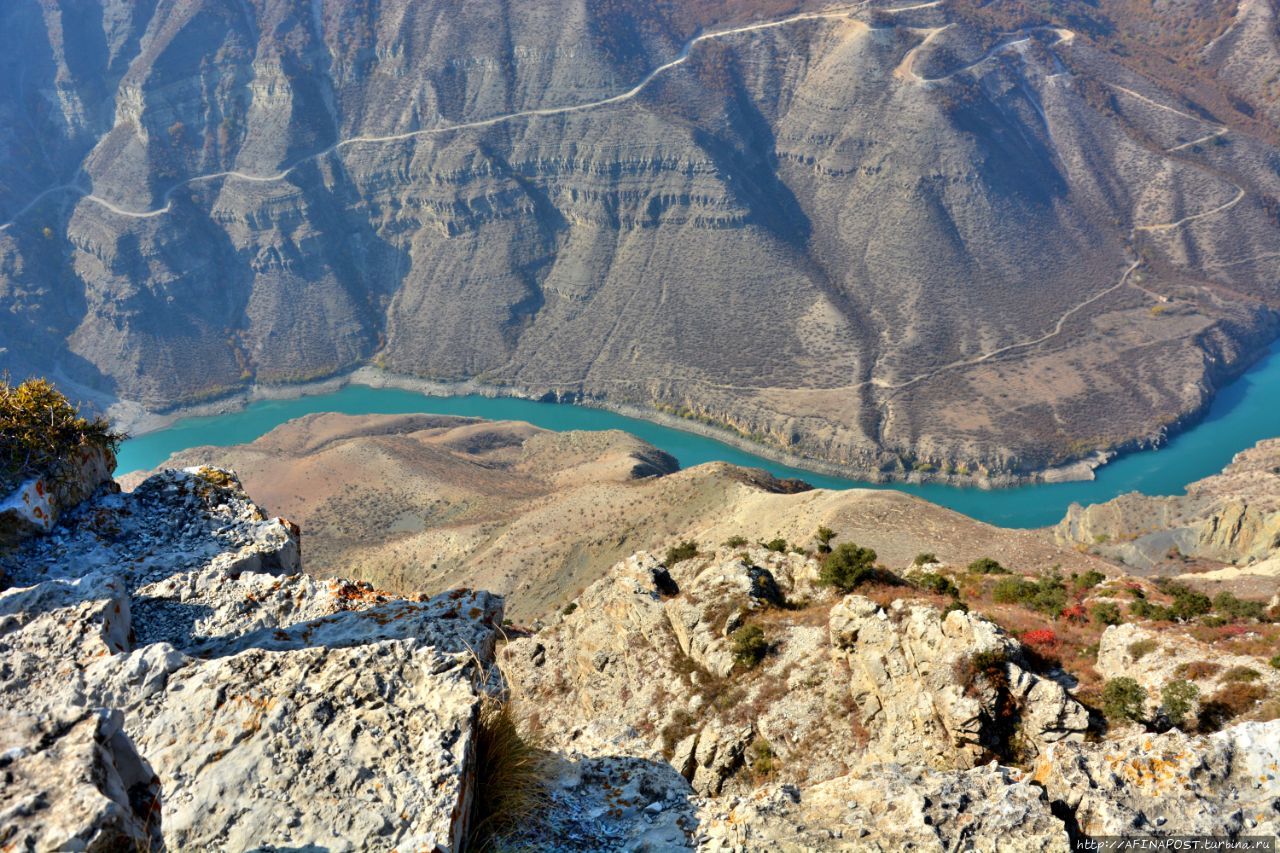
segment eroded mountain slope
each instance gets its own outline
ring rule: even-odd
[[[508,613],[521,622],[548,616],[637,549],[672,545],[685,538],[717,543],[739,536],[754,542],[779,538],[810,545],[817,525],[827,525],[876,550],[895,565],[929,550],[958,565],[989,555],[1011,564],[1084,571],[1106,567],[1101,560],[1054,543],[1044,532],[996,528],[898,492],[805,490],[803,484],[778,480],[763,472],[714,462],[678,472],[673,459],[623,432],[549,432],[520,423],[433,416],[350,416],[325,413],[290,421],[250,444],[227,448],[197,447],[167,459],[166,466],[212,462],[234,468],[264,505],[304,526],[307,570],[320,575],[355,577],[406,593],[445,590],[461,585],[481,587],[506,595]],[[125,477],[127,487],[141,478]]]
[[[155,408],[226,393],[249,384],[299,381],[373,363],[396,372],[691,415],[789,452],[867,471],[971,475],[1032,472],[1103,449],[1154,439],[1202,407],[1215,388],[1275,337],[1280,245],[1274,143],[1256,117],[1274,107],[1274,91],[1246,70],[1276,45],[1272,3],[1241,3],[1187,60],[1202,76],[1220,67],[1241,107],[1220,115],[1186,99],[1180,78],[1115,57],[1089,16],[1033,9],[1005,21],[948,2],[827,8],[766,4],[543,3],[502,5],[200,2],[106,5],[99,16],[18,3],[5,10],[7,111],[0,161],[0,362],[19,373],[36,368]]]

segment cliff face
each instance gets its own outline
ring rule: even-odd
[[[0,111],[0,367],[50,372],[156,408],[260,383],[306,380],[372,361],[397,372],[683,412],[811,457],[872,470],[1029,471],[1130,441],[1150,439],[1205,402],[1215,385],[1275,334],[1277,227],[1274,147],[1241,112],[1207,116],[1181,78],[1122,66],[1086,20],[998,23],[941,3],[806,14],[807,3],[599,4],[582,0],[517,4],[206,3],[8,5],[0,14]],[[1201,79],[1222,68],[1238,102],[1261,116],[1275,95],[1249,72],[1275,43],[1271,4],[1240,3],[1233,30],[1192,63]]]

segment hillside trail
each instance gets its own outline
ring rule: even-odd
[[[158,217],[172,210],[174,192],[193,184],[226,178],[255,183],[278,183],[303,166],[354,145],[383,144],[485,127],[523,118],[549,117],[596,109],[633,100],[663,74],[686,63],[695,47],[705,42],[792,25],[807,21],[841,18],[868,6],[866,1],[698,34],[686,42],[675,58],[654,68],[630,89],[610,97],[577,104],[523,110],[472,121],[381,136],[362,135],[350,137],[300,159],[276,173],[263,175],[227,170],[191,177],[173,185],[162,195],[163,206],[145,211],[128,210],[84,189],[75,182],[45,189],[0,227],[2,233],[41,200],[57,192],[75,192],[119,216],[141,219]],[[1036,347],[1059,336],[1072,316],[1130,283],[1142,260],[1134,258],[1115,284],[1093,295],[1065,311],[1046,334],[1030,340],[1012,343],[973,357],[957,360],[895,384],[875,377],[845,386],[833,386],[824,390],[855,390],[872,387],[892,392],[881,401],[881,407],[899,391],[952,370],[975,366],[1010,352]],[[926,37],[908,52],[893,73],[916,84],[940,83],[972,70],[1004,51],[1030,42],[1030,33],[998,44],[977,60],[937,78],[925,78],[914,72],[914,63],[920,51],[951,25],[922,30]],[[1164,232],[1227,211],[1244,199],[1248,191],[1236,184],[1237,197],[1212,209],[1171,222],[1136,225],[1129,234],[1130,246],[1140,232]],[[1108,83],[1110,87],[1154,107],[1194,121],[1212,124],[1203,119],[1168,106],[1128,88]],[[1208,135],[1165,150],[1172,154],[1229,133],[1229,129],[1220,125]],[[747,386],[712,383],[692,378],[688,379],[705,387],[734,391],[780,390],[767,386]],[[890,14],[943,6],[943,0],[932,1],[878,10]],[[1053,46],[1071,42],[1075,33],[1060,27],[1036,27],[1033,31],[1048,30],[1059,35]],[[1160,296],[1134,283],[1137,288],[1156,298]]]
[[[43,198],[58,192],[73,192],[113,213],[124,217],[142,219],[163,215],[171,210],[173,195],[181,189],[199,183],[222,179],[232,179],[256,183],[271,183],[283,181],[300,168],[351,146],[365,144],[383,144],[486,127],[523,118],[551,117],[596,109],[630,101],[642,94],[657,78],[688,61],[693,50],[702,43],[791,25],[807,21],[840,18],[866,6],[866,1],[817,11],[800,13],[776,19],[699,34],[688,40],[675,58],[656,67],[631,88],[619,94],[593,101],[561,106],[529,109],[493,116],[488,118],[386,135],[360,135],[341,140],[321,150],[305,156],[275,173],[260,175],[234,170],[226,170],[189,177],[172,185],[161,197],[164,205],[150,210],[129,210],[83,188],[78,180],[46,189],[21,208],[9,221],[0,225],[0,233],[6,230]],[[883,11],[895,13],[939,6],[943,0],[932,1]]]

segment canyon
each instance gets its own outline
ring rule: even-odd
[[[1106,451],[1155,444],[1201,413],[1218,388],[1260,355],[1277,334],[1280,175],[1275,168],[1276,81],[1259,71],[1277,63],[1276,6],[1266,0],[1221,4],[1167,2],[1156,14],[1137,3],[894,4],[543,2],[516,7],[213,1],[95,4],[83,15],[70,4],[9,4],[0,14],[0,82],[11,92],[0,111],[0,366],[16,376],[50,375],[76,394],[153,411],[366,368],[435,381],[689,417],[770,448],[879,477],[936,471],[975,479],[1029,476]]]

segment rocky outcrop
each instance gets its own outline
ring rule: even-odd
[[[93,850],[121,843],[146,849],[158,838],[170,849],[248,850],[275,847],[459,850],[466,838],[475,773],[474,734],[481,695],[479,667],[492,657],[502,601],[486,593],[462,590],[421,601],[391,599],[363,584],[316,580],[299,573],[298,529],[282,519],[266,519],[226,471],[205,468],[162,472],[127,495],[106,495],[74,509],[52,533],[0,558],[17,586],[0,593],[0,695],[7,707],[22,709],[6,759],[5,814],[16,815],[0,832],[0,840],[43,850],[81,841]]]
[[[845,656],[851,670],[850,687],[864,727],[869,731],[868,757],[942,769],[972,767],[991,756],[1024,759],[1039,754],[1049,744],[1063,740],[1082,740],[1088,725],[1088,712],[1056,682],[1034,674],[1017,663],[1021,646],[991,622],[966,612],[952,611],[943,617],[935,607],[895,601],[886,609],[861,596],[849,596],[832,608],[829,627],[832,648]]]
[[[1207,737],[1192,737],[1175,730],[1161,735],[1136,735],[1100,744],[1063,743],[1052,746],[1031,769],[1029,778],[1042,786],[1050,799],[1066,806],[1080,834],[1095,836],[1175,834],[1236,837],[1240,835],[1275,836],[1280,829],[1280,720],[1268,723],[1246,723]]]
[[[993,624],[974,615],[896,601],[886,609],[859,595],[836,602],[814,586],[818,565],[810,558],[752,549],[746,558],[723,551],[664,567],[652,555],[636,555],[586,590],[559,625],[505,647],[503,666],[554,745],[591,754],[604,754],[624,743],[637,755],[669,761],[700,793],[714,795],[749,785],[757,763],[782,781],[814,783],[871,763],[896,762],[947,769],[971,767],[992,757],[1029,759],[1059,740],[1081,740],[1088,725],[1088,712],[1056,682],[1032,673],[1019,663],[1020,645]],[[758,626],[770,651],[756,668],[744,664],[736,654],[737,631]],[[995,661],[966,673],[974,658],[986,653]]]
[[[1086,546],[1144,571],[1158,566],[1172,554],[1238,565],[1241,573],[1280,574],[1280,569],[1271,565],[1280,555],[1280,439],[1270,439],[1238,454],[1222,472],[1190,484],[1182,496],[1152,497],[1134,493],[1088,507],[1074,505],[1053,531],[1058,542]]]
[[[0,714],[0,797],[0,842],[6,849],[110,851],[129,849],[149,850],[161,843],[160,781],[123,729],[123,715],[120,711],[69,709],[57,714],[30,714],[7,710]]]
[[[1255,655],[1229,653],[1220,646],[1212,647],[1184,635],[1172,637],[1144,625],[1129,623],[1108,627],[1100,639],[1096,668],[1106,678],[1128,677],[1135,680],[1146,691],[1145,710],[1149,719],[1153,719],[1161,706],[1163,687],[1175,681],[1184,681],[1196,685],[1199,701],[1192,703],[1191,712],[1200,704],[1211,701],[1218,691],[1242,684],[1264,696],[1280,697],[1280,671]],[[1241,641],[1250,642],[1248,630],[1240,633]]]
[[[0,499],[0,548],[10,547],[28,538],[51,530],[63,512],[78,505],[99,489],[109,485],[113,487],[112,475],[115,465],[114,455],[110,449],[86,444],[65,460],[52,473],[27,479],[12,492]]]

